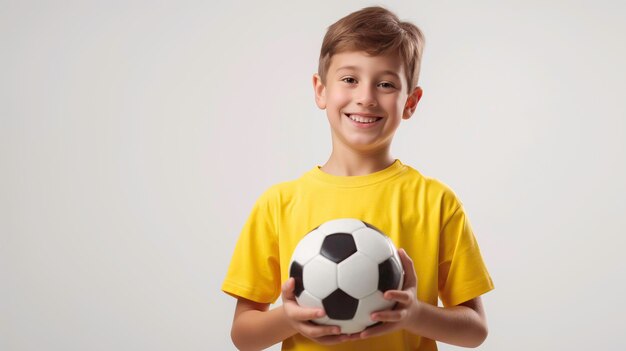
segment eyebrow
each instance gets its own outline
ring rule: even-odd
[[[342,70],[353,70],[357,71],[361,70],[358,67],[354,66],[343,66],[336,69],[335,72],[338,72]],[[395,72],[390,70],[386,70],[381,72],[382,74],[391,75],[397,78],[398,79],[400,79],[399,75]]]

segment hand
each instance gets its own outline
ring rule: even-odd
[[[385,322],[377,326],[366,329],[358,335],[361,339],[384,334],[403,329],[412,321],[417,313],[419,306],[422,302],[418,301],[416,295],[417,279],[414,267],[413,262],[403,248],[398,251],[405,274],[405,279],[403,285],[402,290],[389,290],[384,293],[384,298],[390,300],[395,300],[397,303],[394,309],[374,312],[370,316],[375,321]]]
[[[320,344],[334,344],[346,341],[352,339],[358,339],[359,334],[351,335],[341,334],[340,326],[316,325],[309,320],[320,318],[325,316],[325,312],[323,309],[302,307],[297,304],[294,293],[295,281],[293,278],[289,278],[282,286],[282,291],[283,309],[291,327],[304,336]]]

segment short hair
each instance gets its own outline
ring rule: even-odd
[[[368,54],[374,56],[392,53],[399,55],[404,64],[409,95],[417,85],[424,43],[424,36],[420,29],[412,23],[400,21],[394,13],[382,7],[367,7],[343,17],[329,27],[323,40],[319,60],[318,73],[323,84],[326,84],[326,77],[332,56],[338,53],[348,51],[364,51]]]

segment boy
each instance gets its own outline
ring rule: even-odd
[[[484,264],[477,244],[461,203],[447,186],[403,164],[389,154],[392,138],[402,119],[410,119],[423,93],[417,84],[423,41],[422,33],[412,24],[399,21],[394,14],[380,7],[370,7],[348,15],[329,27],[322,45],[318,72],[313,79],[317,107],[326,111],[332,133],[332,152],[327,162],[306,173],[300,179],[271,186],[257,201],[242,231],[222,290],[238,299],[231,334],[234,344],[241,349],[258,350],[282,341],[282,350],[437,350],[435,340],[468,347],[479,346],[487,336],[487,326],[480,296],[494,287]],[[310,320],[324,316],[324,310],[299,307],[294,298],[294,281],[288,277],[288,264],[294,248],[303,236],[318,225],[334,218],[358,218],[373,225],[389,235],[399,250],[405,273],[404,289],[386,291],[384,297],[398,302],[393,310],[374,312],[371,319],[382,323],[353,335],[339,334],[339,327],[313,324]],[[271,310],[268,306],[282,294],[283,304]],[[437,307],[438,297],[445,307]]]

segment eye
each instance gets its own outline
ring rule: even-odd
[[[395,88],[395,85],[393,83],[387,82],[383,82],[379,83],[379,86],[383,88],[391,88],[391,89]]]
[[[342,81],[349,84],[355,84],[357,83],[356,79],[355,79],[351,77],[345,77],[340,80]]]

